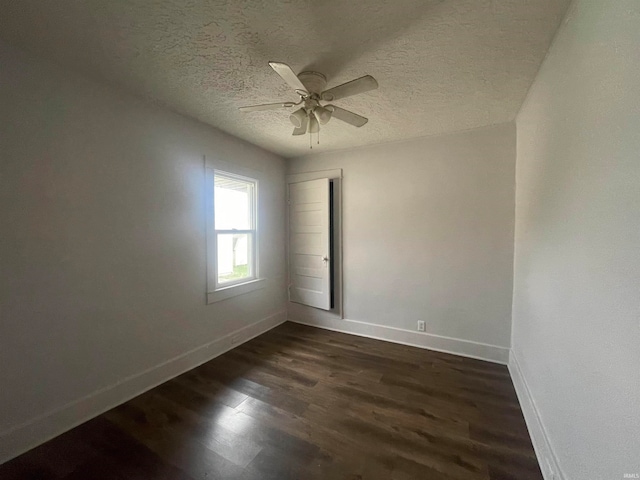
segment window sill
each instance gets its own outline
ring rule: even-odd
[[[207,293],[207,304],[210,304],[248,293],[260,289],[264,288],[266,283],[264,278],[258,278],[244,283],[222,288],[213,292]]]

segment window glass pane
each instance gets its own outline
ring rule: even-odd
[[[220,175],[215,175],[215,182],[214,201],[215,207],[215,230],[229,230],[233,229],[242,230],[247,230],[252,229],[252,211],[253,191],[254,185],[252,182],[248,182]]]
[[[218,283],[223,283],[236,281],[245,278],[250,278],[253,276],[252,267],[252,260],[251,235],[247,234],[217,234],[217,251]]]

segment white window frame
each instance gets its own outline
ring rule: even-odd
[[[255,178],[231,172],[214,167],[206,166],[206,190],[207,200],[206,204],[207,226],[207,303],[209,304],[247,293],[264,287],[264,279],[259,277],[258,245],[259,241],[258,216],[259,180]],[[251,204],[250,229],[244,230],[215,230],[215,176],[220,176],[253,184],[253,192]],[[248,234],[250,241],[250,276],[235,281],[220,283],[218,279],[217,256],[217,239],[219,234]]]

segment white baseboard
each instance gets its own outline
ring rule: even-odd
[[[282,311],[228,334],[222,337],[113,384],[0,433],[0,464],[5,462],[115,407],[157,386],[214,358],[286,321],[286,312]]]
[[[552,448],[547,434],[525,378],[520,367],[515,351],[511,350],[508,366],[509,370],[514,386],[525,420],[539,464],[545,480],[566,480],[562,472]]]
[[[421,348],[507,365],[509,357],[509,348],[486,344],[465,340],[418,332],[353,320],[322,317],[318,318],[307,316],[303,319],[288,317],[288,320],[292,322],[365,337],[375,339]]]

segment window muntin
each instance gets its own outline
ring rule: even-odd
[[[218,289],[250,281],[257,278],[256,255],[256,207],[257,181],[253,179],[215,170],[214,177],[214,234],[216,246],[215,251],[215,285]]]

